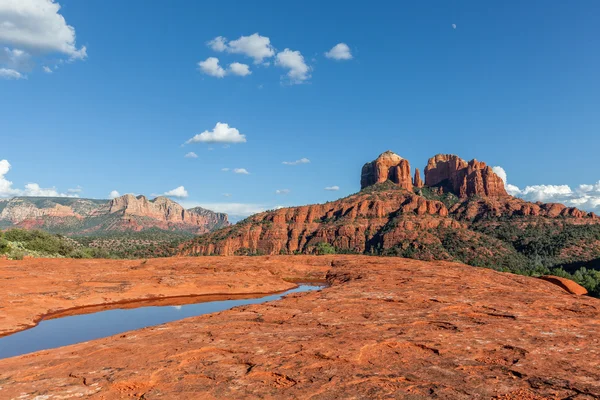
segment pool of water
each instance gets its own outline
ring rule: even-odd
[[[323,286],[309,285],[301,285],[283,293],[256,298],[210,301],[197,297],[197,303],[179,305],[143,306],[138,308],[118,309],[113,309],[80,315],[67,316],[60,318],[43,320],[35,327],[0,338],[0,359],[68,345],[110,336],[128,331],[161,324],[182,319],[226,310],[237,306],[262,303],[279,299],[290,293],[304,292],[321,289]],[[135,306],[135,303],[129,303],[127,307]]]

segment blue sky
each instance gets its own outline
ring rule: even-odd
[[[112,191],[150,195],[164,193],[183,186],[188,197],[175,199],[187,205],[201,204],[232,213],[333,200],[359,190],[360,167],[388,148],[420,168],[436,153],[455,153],[466,159],[475,158],[503,168],[520,195],[531,200],[562,201],[600,212],[600,169],[597,162],[600,145],[600,54],[598,50],[600,2],[517,1],[337,2],[212,2],[180,1],[168,3],[142,0],[59,0],[60,6],[49,0],[0,0],[0,23],[15,29],[0,28],[0,159],[11,164],[0,168],[0,196],[42,192],[40,187],[84,197],[107,198]],[[213,130],[219,121],[244,136],[245,143],[184,143],[196,135]],[[350,59],[329,58],[324,54],[341,42],[349,48],[336,53]],[[221,47],[208,42],[222,36]],[[310,163],[282,164],[306,158]],[[249,174],[234,174],[236,168],[247,170]],[[229,66],[234,63],[247,65],[234,70]],[[238,138],[233,130],[221,132]],[[193,151],[198,158],[183,157]],[[323,189],[337,185],[338,191]]]

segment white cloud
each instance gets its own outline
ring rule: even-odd
[[[222,78],[226,75],[226,71],[219,65],[219,59],[215,57],[209,57],[204,61],[198,62],[199,69],[204,73],[211,76],[215,77]]]
[[[245,217],[254,214],[266,211],[269,207],[261,204],[243,203],[213,203],[193,202],[185,201],[180,204],[187,209],[195,207],[201,207],[216,212],[226,213],[230,216],[240,216]]]
[[[310,72],[311,68],[305,63],[304,58],[299,51],[293,51],[287,48],[285,50],[277,54],[276,59],[276,65],[285,68],[289,69],[287,76],[291,84],[300,84],[307,80],[311,77]]]
[[[29,183],[25,185],[25,189],[22,191],[21,195],[25,196],[42,197],[77,197],[77,195],[71,194],[66,194],[60,193],[54,188],[42,188],[36,183]]]
[[[2,68],[0,68],[0,78],[7,79],[15,79],[15,80],[19,79],[23,79],[26,77],[14,69]]]
[[[493,172],[500,177],[503,181],[506,186],[507,183],[507,176],[506,172],[502,167],[498,166],[493,166],[495,167],[492,167]]]
[[[208,44],[207,45],[213,49],[214,51],[221,52],[225,51],[227,49],[226,38],[221,36],[219,36],[206,43]]]
[[[238,129],[231,127],[226,123],[218,122],[215,126],[212,131],[206,131],[196,135],[187,141],[186,144],[203,142],[204,143],[242,143],[246,142],[246,137],[240,133]]]
[[[287,165],[295,165],[306,164],[310,163],[310,160],[307,158],[301,158],[301,159],[293,161],[286,161],[282,162],[282,164]]]
[[[0,160],[0,197],[26,196],[43,197],[78,197],[77,193],[70,192],[66,193],[59,193],[54,187],[50,188],[41,188],[39,184],[35,183],[29,183],[25,185],[24,189],[13,188],[13,183],[5,178],[5,175],[11,170],[11,164],[6,160]]]
[[[0,65],[8,69],[13,69],[18,71],[29,70],[31,69],[31,55],[23,50],[17,49],[11,49],[5,46],[0,52]]]
[[[340,43],[335,45],[332,49],[325,53],[325,57],[336,60],[349,60],[353,58],[350,49],[348,45],[344,43]]]
[[[506,191],[511,195],[518,197],[528,201],[550,203],[560,203],[570,207],[576,207],[588,211],[600,212],[600,180],[595,184],[583,184],[574,190],[568,185],[535,185],[527,186],[523,189],[507,183],[507,176],[505,170],[500,167],[493,167],[493,171],[504,180]]]
[[[79,186],[76,188],[69,188],[67,191],[67,193],[76,194],[80,193],[84,190]]]
[[[184,186],[180,186],[164,193],[163,194],[164,196],[180,198],[186,198],[188,197],[188,193]]]
[[[280,194],[285,195],[290,193],[292,191],[289,189],[279,189],[275,191],[276,194]]]
[[[230,171],[230,168],[222,168],[221,171],[226,172]]]
[[[453,23],[452,26],[453,29],[456,29],[457,27],[457,25]]]
[[[198,158],[198,155],[194,152],[189,152],[183,157],[188,158]]]
[[[252,73],[250,70],[248,65],[236,62],[229,64],[229,72],[232,74],[239,76],[246,76],[251,74]]]
[[[329,191],[338,191],[340,189],[339,186],[328,186],[330,187],[325,187],[324,190]]]
[[[232,40],[227,43],[227,39],[221,36],[217,37],[209,42],[207,43],[213,50],[221,52],[225,51],[236,54],[241,54],[253,58],[255,64],[261,64],[265,58],[270,58],[275,54],[275,50],[270,43],[270,38],[262,36],[260,36],[257,32],[249,36],[242,36],[236,40]]]
[[[232,171],[236,174],[240,174],[247,175],[251,174],[244,168],[236,168]]]
[[[63,16],[59,13],[61,6],[53,0],[1,0],[0,5],[0,42],[7,43],[20,48],[24,48],[43,53],[60,53],[68,56],[72,60],[87,58],[86,46],[77,49],[75,29],[67,23]]]
[[[113,199],[119,197],[120,197],[120,193],[118,191],[114,190],[112,191],[111,191],[109,195],[109,199]]]
[[[43,71],[49,74],[52,74],[53,72],[53,70],[47,66],[43,66]]]

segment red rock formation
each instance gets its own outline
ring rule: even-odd
[[[449,155],[439,154],[434,157],[430,158],[425,169],[425,184],[428,186],[440,186],[442,190],[450,192],[462,198],[478,195],[486,197],[507,197],[509,196],[504,187],[504,183],[500,177],[493,172],[492,168],[483,163],[473,159],[469,163],[455,155]]]
[[[569,279],[561,277],[549,275],[545,275],[540,277],[540,279],[550,282],[559,286],[565,290],[569,293],[577,295],[585,295],[589,292],[585,288],[573,281]]]
[[[485,219],[485,224],[499,224],[498,218],[515,216],[534,217],[555,221],[560,218],[560,224],[600,224],[600,218],[591,213],[557,204],[530,203],[507,195],[501,179],[484,163],[473,160],[468,163],[455,156],[438,155],[429,161],[426,177],[434,187],[432,193],[415,194],[386,185],[377,186],[340,200],[324,204],[282,209],[255,215],[232,227],[188,242],[180,247],[180,255],[210,255],[315,253],[318,242],[326,242],[345,252],[408,255],[424,259],[452,259],[451,253],[459,246],[446,236],[448,228],[456,230],[453,240],[470,244],[462,250],[463,261],[481,262],[483,256],[490,262],[498,261],[501,255],[514,254],[515,249],[492,236],[483,235],[480,230],[474,229],[471,223]],[[410,167],[408,161],[389,151],[362,167],[361,187],[390,181],[405,189],[413,187],[410,177]],[[447,205],[434,199],[449,186],[462,199]],[[414,187],[421,187],[420,173],[415,170]],[[581,260],[589,260],[594,254],[586,253]],[[451,248],[447,253],[444,249],[444,242]],[[600,248],[600,244],[587,246],[593,249]],[[524,222],[536,225],[541,221]]]
[[[411,232],[413,237],[419,232],[442,227],[463,228],[462,224],[448,217],[448,211],[445,205],[439,201],[429,200],[405,191],[391,190],[372,193],[361,193],[347,198],[325,204],[287,208],[255,215],[241,223],[207,236],[202,236],[181,246],[181,254],[212,254],[229,255],[250,253],[269,254],[292,254],[296,252],[312,253],[319,242],[327,242],[338,248],[360,253],[374,251],[374,245],[380,246],[384,249],[391,248],[408,239],[407,232]]]
[[[410,170],[410,163],[398,155],[390,151],[386,151],[380,155],[377,159],[364,165],[362,169],[361,178],[361,189],[379,183],[390,181],[407,190],[412,191],[413,187]]]
[[[417,167],[415,170],[415,173],[413,181],[413,186],[417,188],[421,188],[425,185],[424,184],[421,178],[420,171]]]

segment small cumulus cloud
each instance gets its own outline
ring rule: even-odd
[[[352,54],[348,45],[344,43],[340,43],[335,45],[332,49],[325,53],[325,57],[336,60],[349,60],[353,58]]]
[[[198,155],[194,152],[189,152],[183,157],[188,158],[198,158]]]
[[[229,64],[229,72],[234,75],[241,76],[246,76],[251,74],[252,73],[250,70],[248,65],[236,62]]]
[[[44,66],[42,67],[44,72],[50,74],[54,73],[53,72],[53,71],[50,67],[46,66]]]
[[[230,171],[230,168],[222,168],[221,171],[226,172]]]
[[[246,142],[246,136],[240,133],[238,129],[231,127],[226,123],[218,122],[213,129],[214,130],[208,131],[208,130],[196,135],[188,140],[185,144],[196,143],[242,143]]]
[[[274,192],[277,194],[285,195],[290,193],[292,191],[289,189],[279,189]]]
[[[271,57],[276,53],[272,45],[271,45],[269,37],[262,36],[258,33],[247,36],[242,36],[236,40],[228,41],[224,36],[219,36],[208,42],[207,43],[208,46],[215,51],[220,52],[226,52],[236,54],[241,54],[254,59],[254,64],[260,64],[264,63],[264,60]]]
[[[164,193],[163,194],[164,196],[180,198],[186,198],[188,197],[188,193],[184,186],[180,186]]]
[[[5,79],[11,79],[15,80],[24,79],[26,77],[19,72],[13,69],[4,68],[0,68],[0,78]]]
[[[219,78],[222,78],[226,75],[226,71],[219,65],[219,59],[215,57],[210,57],[205,60],[198,62],[198,64],[200,71],[207,75]]]
[[[232,171],[236,174],[240,174],[247,175],[251,174],[244,168],[236,168]]]
[[[112,190],[109,194],[109,199],[113,199],[119,197],[120,197],[120,193],[116,190]]]
[[[310,160],[307,158],[301,158],[301,159],[293,161],[286,161],[282,162],[282,164],[287,165],[295,165],[306,164],[310,163]]]
[[[301,51],[294,51],[287,48],[277,54],[275,64],[282,68],[288,69],[287,78],[290,84],[299,84],[303,83],[311,77],[310,73],[311,69],[305,62],[304,58],[300,52]]]
[[[325,187],[324,190],[329,191],[339,191],[339,186],[327,186],[329,187]]]
[[[451,25],[453,29],[456,29],[457,27],[457,25],[453,23],[452,25]]]

